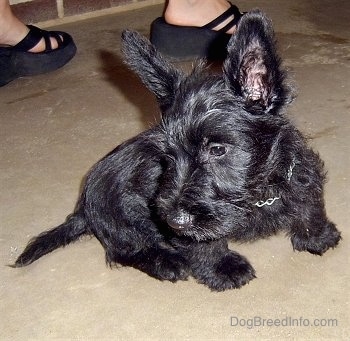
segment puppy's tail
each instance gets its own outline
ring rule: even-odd
[[[83,235],[87,233],[85,218],[76,213],[67,218],[66,222],[58,226],[51,230],[44,232],[30,240],[30,241],[23,252],[18,258],[12,267],[18,267],[27,266],[46,254],[47,254],[60,247],[63,247],[76,240]]]

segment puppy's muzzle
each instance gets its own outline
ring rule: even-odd
[[[167,217],[167,222],[169,226],[176,230],[185,230],[191,227],[192,225],[193,217],[189,214],[183,211],[179,211]]]

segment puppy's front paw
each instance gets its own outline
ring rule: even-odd
[[[255,270],[245,258],[237,254],[233,253],[229,253],[228,255],[224,256],[216,266],[216,270],[217,280],[214,287],[214,290],[224,290],[234,288],[239,288],[246,284],[251,280],[255,278]]]
[[[206,285],[214,291],[223,291],[229,289],[239,288],[246,284],[251,280],[255,278],[255,271],[254,269],[245,258],[234,252],[229,252],[213,265],[208,265],[197,268],[193,275],[201,283]]]
[[[339,242],[341,238],[340,232],[338,231],[333,223],[327,223],[321,234],[317,235],[312,235],[312,230],[311,232],[307,231],[304,235],[292,235],[291,239],[294,250],[301,251],[307,251],[313,254],[321,255],[325,252],[330,248],[336,247]]]

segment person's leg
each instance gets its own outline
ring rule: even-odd
[[[229,2],[225,0],[169,0],[165,9],[164,16],[166,22],[170,24],[182,26],[192,26],[199,27],[203,26],[211,21],[227,10],[230,6]],[[213,29],[218,30],[232,20],[234,16],[232,16]],[[236,28],[235,26],[226,32],[228,33],[233,34]]]
[[[29,28],[23,23],[14,15],[12,11],[8,0],[0,0],[0,45],[8,45],[13,46],[20,42],[24,38],[25,38],[29,31]],[[27,52],[40,52],[44,51],[46,47],[45,43],[44,38],[39,41],[40,42]],[[50,37],[51,43],[53,49],[56,49],[58,46],[56,39],[54,37]]]

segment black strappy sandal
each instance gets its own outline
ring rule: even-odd
[[[209,23],[201,27],[179,26],[166,23],[163,17],[159,17],[152,22],[150,37],[151,42],[160,52],[174,60],[180,61],[195,58],[206,58],[212,60],[224,59],[226,52],[226,46],[232,34],[225,33],[237,24],[244,13],[242,14],[236,6],[230,3],[230,8],[215,19]],[[232,20],[218,31],[212,30],[217,26],[232,16],[235,16]]]
[[[25,76],[31,76],[46,73],[57,69],[63,66],[74,57],[76,50],[76,46],[71,36],[65,32],[55,31],[48,31],[42,30],[32,25],[28,25],[30,30],[25,38],[15,46],[0,46],[0,87],[17,78]],[[45,39],[46,49],[42,52],[37,53],[27,52],[32,48],[43,38]],[[57,48],[53,49],[51,45],[50,36],[56,39],[58,46]]]

